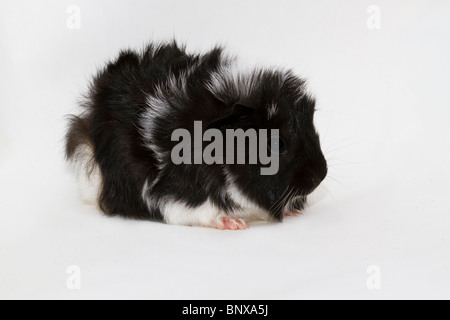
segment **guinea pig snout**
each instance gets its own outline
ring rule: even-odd
[[[315,190],[319,185],[325,178],[327,174],[328,170],[327,165],[325,160],[317,162],[314,162],[305,167],[302,171],[303,171],[303,175],[306,179],[305,188],[308,192],[309,193]]]
[[[322,165],[320,167],[316,172],[316,175],[314,179],[313,179],[317,184],[318,185],[324,180],[328,172],[328,168],[326,162],[324,161]]]

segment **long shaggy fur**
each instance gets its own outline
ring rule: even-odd
[[[66,139],[66,155],[68,160],[77,161],[77,150],[91,150],[91,159],[84,167],[88,175],[97,169],[101,179],[96,201],[105,214],[183,224],[207,224],[212,222],[195,223],[196,207],[203,212],[214,210],[223,214],[250,218],[248,210],[265,219],[282,220],[284,210],[301,210],[308,195],[326,175],[326,163],[321,151],[318,136],[313,125],[314,99],[305,94],[305,81],[295,76],[291,71],[260,69],[249,72],[240,72],[236,67],[235,60],[224,55],[222,48],[217,47],[204,54],[190,54],[175,42],[163,44],[151,44],[140,52],[130,50],[122,51],[117,59],[107,64],[94,78],[83,105],[84,113],[71,118]],[[194,121],[202,121],[205,130],[210,127],[225,128],[279,129],[289,151],[280,158],[280,172],[274,176],[259,176],[259,165],[174,165],[170,158],[170,152],[177,142],[171,142],[171,134],[175,129],[184,128],[192,133]],[[173,218],[173,208],[191,215],[192,219]]]

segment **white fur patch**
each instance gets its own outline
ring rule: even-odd
[[[193,226],[216,227],[218,222],[218,218],[225,215],[209,201],[209,200],[200,206],[195,208],[190,208],[184,204],[180,202],[172,201],[168,201],[161,205],[161,209],[163,217],[165,222],[169,224],[184,225]]]
[[[226,102],[235,101],[241,98],[250,96],[253,90],[257,89],[260,81],[258,72],[256,73],[252,71],[243,71],[239,69],[236,63],[231,63],[219,68],[218,71],[211,73],[211,77],[209,82],[206,85],[209,91],[222,101]]]
[[[289,210],[292,206],[298,199],[302,197],[303,196],[298,195],[296,196],[292,194],[289,200],[287,202],[283,209],[284,214],[285,213],[291,211]],[[296,210],[294,211],[299,211],[300,213],[300,210]]]
[[[275,117],[279,110],[278,109],[278,108],[277,104],[274,103],[268,107],[267,111],[267,115],[269,120]]]
[[[181,72],[178,77],[172,74],[168,76],[167,80],[163,83],[156,86],[154,95],[146,94],[146,102],[147,108],[143,113],[139,122],[141,135],[144,139],[144,145],[154,152],[160,170],[164,165],[164,160],[168,154],[161,149],[156,142],[157,141],[155,124],[158,119],[169,117],[171,112],[170,100],[173,99],[182,100],[186,93],[187,80],[189,76],[194,69],[196,65],[192,65],[187,71]]]
[[[246,197],[239,189],[235,183],[233,178],[231,174],[225,169],[225,173],[227,182],[227,192],[230,198],[238,205],[243,209],[237,211],[234,215],[247,221],[272,221],[274,220],[267,210],[264,209]]]
[[[161,118],[165,116],[170,110],[170,106],[167,101],[161,88],[158,86],[155,91],[155,95],[147,95],[147,99],[146,103],[148,107],[143,113],[140,120],[140,125],[141,129],[140,132],[143,137],[145,142],[145,146],[152,150],[159,165],[163,165],[164,153],[155,142],[156,141],[155,122],[157,118]]]
[[[148,185],[148,179],[146,179],[144,185],[142,189],[141,196],[141,197],[146,203],[147,199],[147,195],[146,197],[149,188]]]
[[[256,68],[252,69],[246,68],[240,68],[238,61],[234,60],[229,60],[228,63],[222,66],[216,71],[211,73],[210,80],[206,85],[209,91],[218,99],[226,103],[230,103],[247,98],[260,89],[263,79],[263,75],[268,72],[277,78],[277,82],[280,90],[283,87],[288,79],[293,76],[291,71],[281,69],[275,70]],[[275,103],[270,109],[269,117],[273,116],[279,111]],[[302,87],[294,88],[300,92],[302,92]]]
[[[220,222],[220,218],[226,216],[231,217],[240,218],[248,222],[253,221],[272,221],[274,220],[267,211],[263,209],[242,194],[233,182],[231,176],[227,172],[227,195],[238,205],[243,209],[233,212],[224,212],[213,204],[209,199],[201,205],[195,208],[191,208],[182,202],[169,199],[161,199],[157,200],[148,196],[148,192],[153,186],[149,186],[148,179],[144,184],[141,195],[149,208],[155,205],[160,209],[163,216],[164,221],[169,224],[193,226],[213,227],[217,227]],[[152,201],[158,201],[153,204]]]

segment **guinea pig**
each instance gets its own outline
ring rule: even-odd
[[[289,70],[259,68],[249,71],[240,71],[236,59],[225,55],[222,47],[217,47],[204,54],[187,53],[185,47],[172,43],[149,44],[140,52],[130,50],[122,51],[114,61],[108,63],[93,79],[82,104],[83,112],[77,116],[71,116],[66,136],[66,159],[80,170],[79,178],[90,192],[90,199],[107,215],[118,215],[128,218],[159,221],[171,224],[211,227],[221,229],[246,229],[252,221],[282,221],[284,216],[297,215],[304,207],[308,196],[327,175],[327,166],[314,125],[315,100],[305,90],[305,81]],[[193,136],[203,134],[212,129],[225,135],[231,130],[274,130],[278,133],[264,139],[259,136],[240,150],[249,161],[252,146],[272,156],[276,155],[278,163],[277,171],[271,174],[263,174],[261,169],[268,166],[261,159],[251,162],[218,161],[214,163],[191,161],[173,161],[174,150],[180,141],[173,133],[180,129]],[[196,152],[190,145],[180,154],[182,158],[196,157],[208,147],[205,143]],[[225,157],[233,150],[219,146],[216,153]],[[238,157],[236,152],[229,159]]]

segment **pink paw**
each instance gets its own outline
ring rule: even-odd
[[[287,211],[283,213],[284,217],[298,216],[302,213],[301,212],[300,210],[293,210],[291,211]]]
[[[239,218],[227,217],[220,217],[217,222],[217,224],[216,228],[222,230],[243,230],[249,228],[249,225],[243,220]]]

